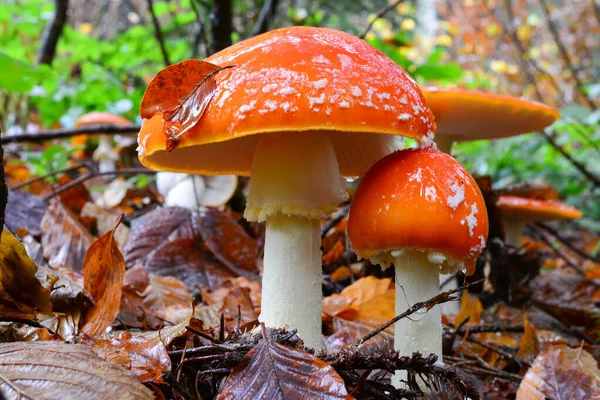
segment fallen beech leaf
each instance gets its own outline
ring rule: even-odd
[[[84,287],[83,277],[78,273],[66,268],[62,267],[53,270],[45,266],[38,268],[37,275],[41,282],[52,282],[51,298],[54,312],[69,313],[75,310],[83,310],[86,303],[94,303],[93,297]]]
[[[358,280],[340,293],[328,297],[323,300],[323,312],[333,320],[333,330],[337,331],[344,328],[349,329],[355,336],[356,340],[372,331],[395,316],[395,291],[394,284],[390,278],[379,279],[372,276],[369,276]],[[392,345],[393,326],[387,329],[384,335],[377,339],[380,345],[387,347]],[[375,344],[372,340],[362,347],[370,348]]]
[[[244,277],[233,278],[227,280],[218,288],[212,291],[205,289],[201,290],[202,299],[208,304],[215,304],[223,301],[232,288],[237,287],[248,288],[250,291],[250,298],[254,307],[260,307],[261,301],[261,293],[262,289],[260,283],[248,279]]]
[[[83,183],[79,183],[72,187],[59,193],[59,197],[64,207],[72,212],[76,215],[80,215],[83,208],[86,203],[91,201],[91,195]],[[58,179],[59,186],[63,186],[72,183],[73,179],[67,175],[61,175]]]
[[[480,325],[481,321],[481,316],[483,311],[483,307],[481,301],[476,297],[469,294],[468,291],[464,290],[461,299],[461,307],[459,313],[456,315],[454,325],[459,326],[468,316],[468,324],[473,325]]]
[[[600,390],[598,383],[600,372],[593,357],[583,349],[572,349],[567,354],[565,346],[548,347],[537,356],[533,365],[526,374],[517,391],[517,400],[571,399],[576,400],[585,400],[600,399]],[[574,358],[572,350],[576,352]]]
[[[199,216],[193,221],[198,223],[195,227],[205,242],[206,247],[224,264],[236,274],[240,274],[240,268],[247,271],[257,271],[256,261],[258,257],[259,247],[255,240],[250,237],[238,223],[234,220],[230,214],[213,208],[206,208],[200,212]]]
[[[41,228],[41,222],[48,206],[44,199],[26,191],[9,191],[8,196],[8,200],[6,205],[5,220],[6,225],[10,227],[14,231],[24,228],[32,235],[39,235]]]
[[[537,331],[535,327],[529,321],[526,314],[523,315],[524,323],[524,333],[519,344],[517,355],[518,359],[526,362],[532,364],[540,351],[540,343],[537,336]]]
[[[27,254],[25,249],[21,242],[4,229],[1,234],[0,247],[0,316],[9,318],[24,319],[33,319],[37,312],[51,312],[52,306],[49,291],[43,287],[36,276],[36,266]]]
[[[81,210],[81,217],[92,217],[96,218],[97,234],[102,235],[112,229],[120,217],[120,214],[100,207],[95,204],[90,202],[86,202]],[[129,232],[129,228],[123,224],[120,224],[115,231],[115,239],[122,250],[127,240]]]
[[[44,255],[51,267],[56,268],[63,266],[78,272],[82,272],[86,251],[94,240],[93,236],[89,232],[77,219],[75,215],[64,207],[59,201],[55,201],[50,204],[42,221],[41,227],[42,233],[42,243]]]
[[[81,331],[93,337],[97,336],[105,332],[107,328],[111,326],[119,311],[125,270],[125,262],[114,238],[114,233],[120,221],[119,220],[112,231],[108,232],[96,240],[90,247],[86,255],[83,272],[85,288],[90,292],[96,302],[94,306],[85,313],[83,325]]]
[[[188,60],[169,66],[158,72],[148,85],[143,97],[140,108],[141,118],[148,119],[158,113],[164,113],[165,125],[162,131],[166,134],[167,151],[172,150],[177,144],[179,138],[195,125],[200,119],[215,94],[216,86],[215,76],[218,72],[234,66],[227,66],[221,67],[201,60]]]
[[[90,348],[81,345],[56,342],[17,342],[0,344],[0,397],[7,399],[69,399],[84,398],[89,400],[113,398],[137,400],[153,400],[152,392],[141,384],[135,376],[126,370],[100,359]]]
[[[343,380],[331,366],[311,354],[263,339],[254,349],[250,350],[233,370],[223,385],[217,399],[222,400],[241,399],[352,399],[347,392]]]

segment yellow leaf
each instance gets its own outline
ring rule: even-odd
[[[540,351],[540,344],[537,336],[537,332],[535,326],[530,323],[526,315],[524,315],[524,333],[520,342],[517,354],[518,359],[526,362],[531,364],[536,358]]]
[[[469,323],[473,324],[478,325],[480,324],[481,316],[483,309],[482,305],[480,301],[477,297],[469,295],[467,291],[464,291],[461,300],[461,306],[460,310],[455,319],[455,326],[459,326],[469,316]]]
[[[36,266],[27,254],[22,243],[7,231],[3,231],[0,243],[0,316],[10,318],[31,319],[35,317],[36,312],[51,312],[52,308],[49,291],[43,287],[35,275],[37,270]]]

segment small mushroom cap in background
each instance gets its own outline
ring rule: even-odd
[[[79,117],[75,122],[75,127],[79,127],[93,125],[109,125],[128,126],[133,124],[128,120],[123,117],[106,112],[90,112]]]
[[[434,115],[437,126],[437,135],[452,135],[455,141],[504,138],[541,130],[555,122],[560,116],[556,109],[537,102],[510,96],[456,88],[420,87]]]
[[[447,154],[430,147],[398,151],[380,160],[364,176],[354,196],[349,214],[348,227],[349,240],[354,250],[363,258],[370,258],[378,253],[408,249],[438,253],[448,258],[465,263],[466,268],[471,268],[486,244],[488,232],[487,212],[482,194],[474,179],[460,163]]]
[[[311,135],[327,133],[333,144],[337,155],[341,174],[349,176],[361,176],[381,155],[381,142],[376,142],[375,137],[387,136],[391,140],[400,135],[427,142],[433,139],[435,128],[432,114],[414,80],[389,58],[359,38],[333,29],[309,27],[291,27],[276,30],[239,42],[205,60],[220,67],[235,65],[214,75],[217,87],[213,98],[199,122],[181,137],[174,151],[167,152],[163,130],[164,121],[161,113],[144,120],[139,137],[139,156],[142,163],[152,169],[212,175],[223,174],[249,175],[254,151],[262,134],[275,133],[302,135],[311,141]]]
[[[500,196],[496,204],[501,211],[504,218],[511,220],[525,222],[563,220],[570,220],[579,218],[584,214],[576,208],[557,200],[542,200],[513,196]]]

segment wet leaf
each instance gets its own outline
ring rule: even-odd
[[[519,344],[517,355],[518,359],[526,362],[532,364],[540,351],[540,343],[537,336],[537,331],[534,325],[531,324],[528,319],[525,313],[523,317],[524,321],[524,333]]]
[[[59,197],[64,207],[72,212],[76,215],[80,215],[83,208],[86,203],[91,201],[91,195],[83,183],[78,183],[72,187],[59,193]],[[65,186],[74,180],[67,175],[61,175],[58,180],[58,184],[61,186]]]
[[[81,330],[92,337],[97,336],[105,332],[107,328],[111,326],[119,311],[125,270],[125,262],[114,238],[114,232],[118,224],[112,230],[96,240],[90,247],[86,255],[83,272],[85,288],[90,292],[96,303],[93,307],[86,312],[83,325]]]
[[[351,399],[346,390],[343,380],[331,366],[311,354],[276,343],[264,339],[255,348],[248,352],[225,381],[217,399],[221,400],[230,399],[344,399]]]
[[[92,296],[84,287],[83,277],[78,273],[64,267],[53,269],[45,266],[38,268],[37,275],[41,282],[52,282],[51,298],[54,312],[58,312],[67,313],[75,311],[82,311],[86,303],[93,303],[94,301]]]
[[[600,372],[593,357],[588,353],[581,349],[573,351],[565,352],[567,348],[563,346],[557,346],[548,348],[538,355],[533,365],[528,371],[520,385],[517,394],[517,400],[569,399],[574,400],[585,400],[600,399],[600,390],[598,383]]]
[[[26,191],[9,191],[8,196],[8,201],[6,206],[5,223],[14,231],[24,228],[32,235],[39,235],[41,228],[41,222],[48,206],[45,200],[37,196]]]
[[[188,60],[166,67],[157,74],[148,85],[141,103],[140,114],[142,118],[147,119],[158,113],[164,113],[165,124],[163,130],[166,136],[167,150],[172,150],[182,136],[198,122],[215,94],[216,86],[215,76],[218,72],[231,66],[221,67],[201,60]]]
[[[92,217],[96,219],[97,232],[100,236],[111,230],[119,219],[121,214],[119,213],[104,209],[91,202],[86,202],[81,210],[81,217]],[[129,228],[123,224],[120,224],[115,232],[115,238],[120,248],[123,248],[127,240],[129,232]]]
[[[483,308],[481,301],[476,297],[471,295],[465,290],[462,295],[461,300],[461,307],[459,312],[455,318],[455,326],[459,326],[468,316],[468,324],[475,325],[480,325]]]
[[[3,229],[0,244],[0,316],[10,318],[33,319],[37,312],[50,312],[52,308],[49,291],[42,286],[36,276],[37,268],[26,252],[21,242],[8,232]]]
[[[64,207],[60,202],[55,201],[50,204],[42,221],[41,229],[42,231],[42,245],[45,257],[51,267],[56,268],[63,266],[78,272],[82,272],[86,251],[94,240],[93,236],[89,232],[77,219],[75,215]]]
[[[323,300],[323,311],[328,317],[325,322],[331,318],[333,330],[338,331],[345,328],[349,330],[357,340],[367,334],[395,316],[395,293],[394,284],[390,278],[380,279],[371,276],[360,279],[346,288],[340,293],[328,297]],[[369,341],[364,347],[382,346],[387,349],[392,344],[393,327],[389,327],[377,341]],[[346,332],[345,337],[351,337]]]
[[[17,342],[0,344],[0,396],[6,399],[57,399],[84,398],[90,400],[112,398],[118,393],[119,399],[144,400],[153,400],[152,392],[141,384],[135,376],[124,369],[100,359],[90,348],[80,345],[55,342]]]
[[[204,240],[206,246],[220,261],[237,274],[241,273],[240,268],[246,271],[257,271],[256,261],[258,257],[259,247],[255,240],[250,237],[238,223],[234,220],[230,214],[213,208],[207,208],[200,212],[199,217],[194,220],[198,223],[195,227]]]

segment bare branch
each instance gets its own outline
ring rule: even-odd
[[[153,0],[146,0],[149,12],[150,12],[154,27],[155,32],[155,36],[160,47],[160,48],[165,66],[171,65],[167,51],[165,45],[164,40],[159,22],[155,14],[153,7]]]
[[[381,9],[377,12],[374,18],[368,25],[363,32],[359,37],[363,40],[369,32],[376,21],[384,16],[389,12],[396,8],[399,4],[400,4],[405,0],[396,0],[396,1]]]
[[[91,125],[88,126],[72,129],[43,130],[36,133],[30,133],[18,135],[14,135],[2,137],[0,141],[1,144],[28,142],[40,142],[48,140],[67,138],[73,136],[83,134],[105,135],[126,134],[138,133],[142,127],[138,125],[128,126],[106,125]]]
[[[214,0],[214,6],[210,17],[212,24],[212,34],[211,53],[215,53],[231,45],[232,43],[231,35],[233,31],[232,20],[232,9],[231,0]]]
[[[259,34],[264,33],[268,30],[270,21],[275,14],[276,9],[278,5],[279,0],[265,0],[262,8],[260,12],[256,23],[252,30],[251,36],[255,36]]]
[[[38,54],[38,58],[37,60],[39,64],[51,64],[55,56],[57,44],[67,19],[67,15],[69,0],[55,0],[55,9],[53,18],[47,25],[43,37],[43,43]]]

